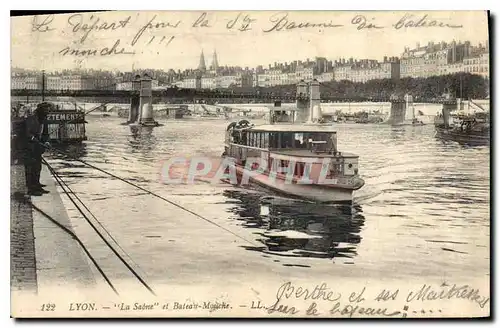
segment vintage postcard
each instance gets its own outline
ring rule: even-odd
[[[485,11],[107,11],[11,16],[11,315],[16,318],[94,317],[107,318],[161,317],[247,318],[482,318],[490,316],[490,63],[489,12]]]

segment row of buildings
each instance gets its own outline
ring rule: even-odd
[[[346,80],[354,82],[365,82],[376,79],[398,79],[408,77],[416,78],[450,74],[462,72],[470,73],[489,78],[489,51],[488,44],[473,46],[468,41],[463,43],[454,41],[450,43],[442,42],[436,44],[431,42],[423,46],[417,43],[415,48],[406,47],[400,58],[394,57],[384,57],[382,61],[367,59],[360,60],[351,58],[347,59],[343,58],[334,61],[321,57],[317,57],[313,60],[295,61],[288,63],[275,63],[265,68],[261,66],[252,69],[248,68],[220,66],[217,53],[213,52],[211,65],[207,67],[203,50],[197,68],[176,72],[171,70],[157,74],[157,79],[153,80],[153,88],[160,88],[173,85],[183,88],[212,89],[238,87],[265,87],[295,84],[302,80],[307,81],[315,79],[321,82],[338,81]],[[115,89],[120,90],[128,90],[132,88],[132,72],[113,77],[107,76],[105,78],[88,75],[65,74],[67,75],[46,75],[45,80],[45,89],[50,90]],[[19,76],[13,74],[11,89],[41,89],[41,76],[36,76],[23,74]]]
[[[353,58],[330,61],[319,56],[315,60],[299,61],[281,64],[275,63],[267,68],[260,66],[252,70],[235,68],[231,70],[223,72],[219,69],[217,54],[214,52],[212,65],[207,69],[203,52],[200,57],[200,62],[197,70],[193,70],[191,74],[174,82],[178,87],[207,89],[235,87],[267,87],[271,86],[295,84],[302,80],[307,81],[315,79],[321,82],[348,80],[354,82],[365,82],[376,79],[398,79],[408,77],[416,78],[450,74],[461,72],[472,73],[489,79],[489,53],[488,44],[473,46],[468,41],[463,43],[454,41],[450,43],[443,42],[436,44],[430,41],[425,47],[417,43],[415,49],[405,48],[401,58],[393,57],[386,57],[381,61],[366,59],[358,60]]]
[[[100,78],[84,75],[75,75],[45,75],[45,90],[94,90],[98,89],[127,90],[132,90],[132,78],[127,76],[120,76],[112,78]],[[41,90],[43,86],[42,79],[43,79],[41,74],[37,74],[36,76],[23,74],[19,75],[15,75],[11,77],[11,89]],[[153,88],[158,87],[159,84],[157,80],[153,80],[152,83]]]
[[[489,77],[489,51],[488,44],[483,45],[473,46],[468,41],[464,43],[454,41],[448,45],[444,42],[437,44],[430,42],[425,46],[421,46],[418,43],[414,49],[406,48],[401,57],[401,62],[400,69],[401,73],[400,77],[428,77],[438,75],[443,75],[461,72],[476,74],[485,77]]]

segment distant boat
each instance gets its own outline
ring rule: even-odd
[[[435,117],[434,123],[436,132],[436,137],[443,140],[454,141],[462,144],[475,145],[489,145],[490,141],[490,118],[489,113],[483,107],[475,106],[483,111],[470,113],[471,112],[465,112],[461,101],[460,106],[461,110],[456,113],[452,114],[450,110],[443,107],[441,115]]]
[[[457,121],[451,126],[448,121],[444,119],[445,115],[438,117],[435,124],[436,137],[443,140],[459,142],[460,144],[477,145],[489,145],[490,141],[490,128],[489,115],[483,115],[486,113],[477,113],[473,115],[459,115],[453,116]]]

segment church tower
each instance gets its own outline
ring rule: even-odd
[[[216,71],[217,71],[219,67],[218,63],[217,54],[215,50],[214,49],[213,57],[212,61],[211,70]]]
[[[205,60],[203,50],[202,51],[200,56],[199,67],[198,65],[198,70],[203,71],[207,70],[206,69]]]

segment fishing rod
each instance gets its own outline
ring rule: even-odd
[[[111,102],[105,102],[107,103],[103,103],[90,110],[86,112],[81,113],[77,113],[77,116],[70,120],[66,121],[60,122],[57,127],[56,127],[52,130],[48,132],[48,135],[50,135],[54,132],[56,131],[64,125],[65,125],[71,122],[75,121],[79,119],[83,116],[87,115],[92,112],[110,103]],[[81,107],[77,105],[81,110],[82,108]]]

